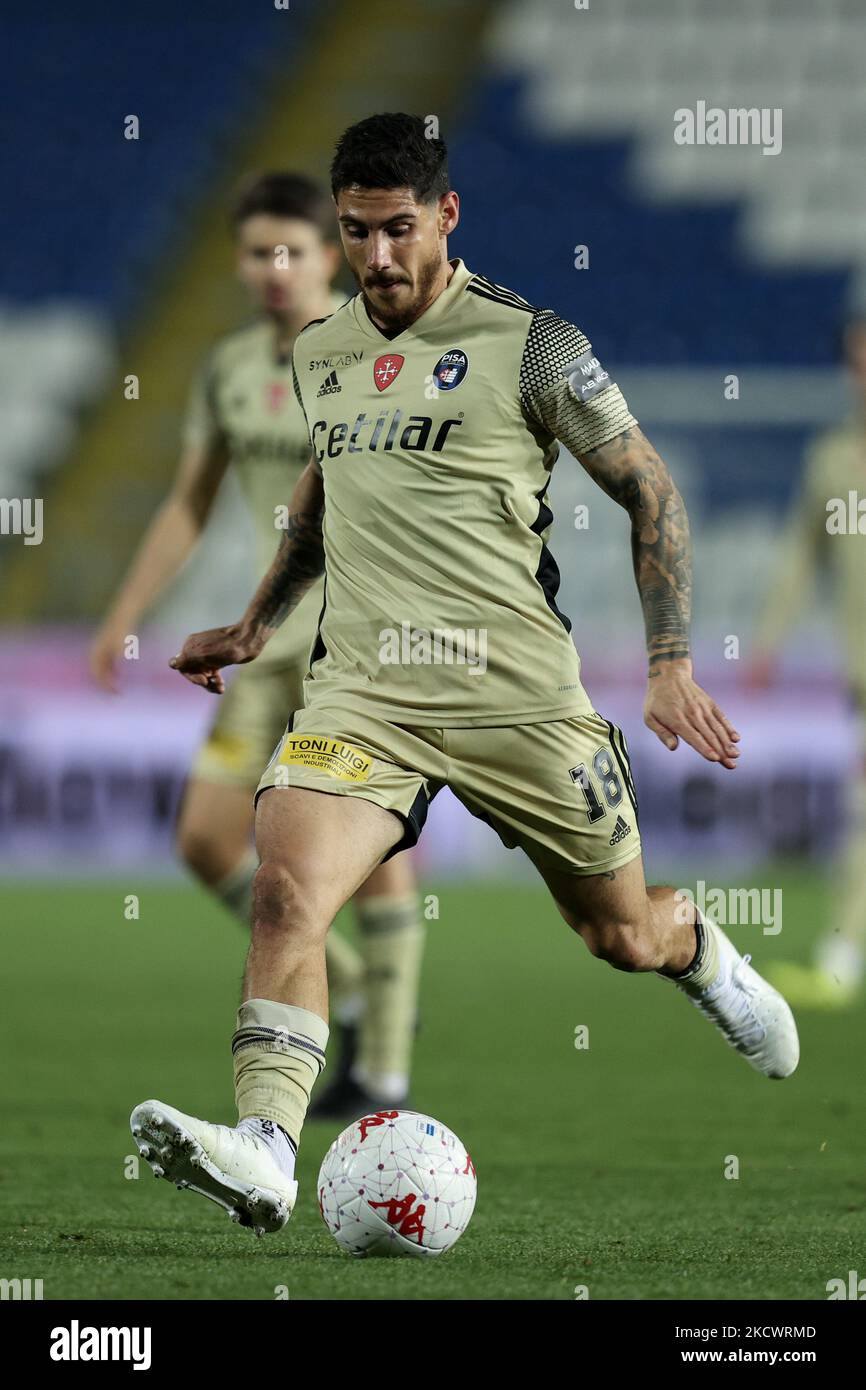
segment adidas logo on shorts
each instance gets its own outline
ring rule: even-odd
[[[614,846],[623,840],[627,835],[631,833],[631,827],[624,820],[622,816],[618,816],[614,830],[609,842],[610,846]]]

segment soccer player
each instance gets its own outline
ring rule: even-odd
[[[800,1051],[790,1008],[713,923],[676,903],[673,887],[645,887],[634,790],[623,733],[597,713],[583,687],[568,620],[557,605],[558,571],[546,543],[552,518],[545,498],[560,439],[630,516],[633,562],[646,623],[648,668],[645,720],[670,750],[683,739],[707,759],[734,769],[739,734],[692,675],[688,638],[691,579],[688,527],[681,496],[580,329],[448,257],[448,238],[458,225],[459,195],[450,189],[443,141],[427,138],[422,118],[394,113],[367,118],[345,131],[330,171],[343,247],[361,292],[296,338],[292,364],[313,453],[292,500],[292,524],[241,622],[190,637],[172,664],[194,683],[220,691],[223,666],[254,660],[323,569],[327,594],[304,701],[259,785],[256,828],[261,863],[255,882],[251,948],[232,1046],[238,1126],[213,1125],[153,1099],[134,1108],[130,1123],[140,1150],[157,1172],[218,1202],[238,1221],[263,1233],[285,1224],[297,1195],[293,1163],[307,1103],[328,1045],[324,944],[333,915],[375,866],[417,840],[431,800],[443,785],[535,863],[563,917],[595,955],[624,972],[655,972],[694,1003],[751,1065],[771,1078],[791,1075]],[[341,393],[320,394],[333,371]]]
[[[205,529],[221,479],[230,463],[235,469],[255,523],[260,574],[271,565],[278,537],[276,527],[309,458],[309,435],[292,387],[291,350],[297,333],[311,320],[333,311],[346,297],[329,288],[341,261],[330,196],[308,177],[278,171],[253,178],[241,192],[232,213],[237,273],[257,311],[254,321],[216,343],[194,385],[183,432],[183,450],[173,487],[151,524],[91,649],[91,670],[103,688],[117,690],[116,665],[124,640],[185,563]],[[302,687],[323,599],[323,584],[316,580],[259,663],[239,673],[221,702],[208,738],[196,757],[184,794],[177,833],[179,853],[193,873],[245,924],[249,923],[252,880],[259,862],[252,846],[253,798],[257,782],[293,711],[303,704]],[[397,859],[377,869],[355,894],[361,954],[333,932],[327,942],[328,972],[343,1041],[335,1082],[318,1100],[321,1118],[348,1117],[383,1104],[405,1104],[424,933],[410,867]]]
[[[751,688],[766,688],[775,678],[779,653],[787,635],[795,626],[820,569],[828,569],[832,578],[831,592],[845,653],[849,699],[862,724],[866,708],[866,630],[862,616],[866,586],[866,552],[861,534],[832,535],[828,527],[828,502],[840,498],[847,508],[849,495],[862,487],[866,436],[866,320],[857,317],[845,326],[843,348],[858,407],[850,419],[816,437],[809,449],[803,476],[782,542],[779,566],[754,637],[755,655],[746,671]],[[859,748],[855,750],[856,777],[852,786],[851,815],[840,875],[840,911],[816,942],[810,966],[780,960],[769,967],[773,979],[795,1005],[816,1008],[839,1008],[850,1004],[862,991],[866,962],[866,768],[861,731]]]

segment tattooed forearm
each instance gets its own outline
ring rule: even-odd
[[[261,634],[265,640],[278,628],[325,569],[325,561],[322,528],[324,513],[324,495],[320,475],[308,468],[300,481],[293,497],[287,526],[282,536],[274,562],[260,583],[244,618],[244,626]]]
[[[643,608],[650,673],[656,674],[668,661],[689,657],[689,628],[691,612],[692,562],[688,521],[683,501],[665,465],[641,431],[636,427],[626,431],[608,443],[583,455],[580,461],[590,475],[631,517],[633,566]]]
[[[282,537],[274,564],[265,576],[254,598],[250,613],[256,625],[270,633],[281,625],[315,581],[323,573],[325,565],[320,516],[300,515],[289,516],[287,528]]]

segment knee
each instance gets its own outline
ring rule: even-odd
[[[323,921],[323,915],[317,908],[314,894],[287,865],[266,859],[260,864],[253,881],[252,928],[254,934],[271,933],[290,934],[297,938],[315,938],[320,935],[324,938],[329,923]]]
[[[628,972],[643,972],[657,969],[664,961],[657,959],[658,951],[650,933],[639,924],[616,920],[582,929],[581,934],[592,954],[608,963],[616,969]]]

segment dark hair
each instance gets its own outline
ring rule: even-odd
[[[259,214],[298,219],[315,224],[325,239],[337,240],[338,232],[333,204],[323,187],[305,175],[287,172],[268,172],[250,177],[241,187],[231,210],[230,219],[232,228],[235,233],[247,218]]]
[[[445,142],[438,138],[429,138],[427,125],[424,118],[403,113],[382,113],[367,118],[349,127],[340,137],[331,166],[331,187],[334,197],[347,186],[388,189],[408,187],[418,202],[427,203],[437,200],[450,190]]]

